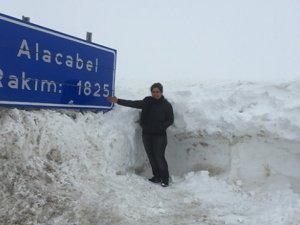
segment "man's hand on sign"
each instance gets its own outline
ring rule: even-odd
[[[111,96],[107,97],[107,99],[109,102],[116,103],[118,102],[118,98],[114,96]]]

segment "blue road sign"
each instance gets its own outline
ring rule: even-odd
[[[55,107],[85,109],[92,109],[107,110],[112,108],[113,104],[107,101],[106,97],[114,94],[114,85],[116,66],[116,50],[96,44],[59,32],[14,18],[0,13],[0,105],[46,107]]]

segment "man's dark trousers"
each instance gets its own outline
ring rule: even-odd
[[[163,182],[167,182],[168,184],[169,178],[168,165],[166,160],[165,157],[165,151],[167,144],[167,138],[166,134],[157,135],[147,134],[143,134],[142,139],[143,137],[143,142],[152,170],[154,177],[160,178]]]

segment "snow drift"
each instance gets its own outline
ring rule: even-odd
[[[1,108],[0,113],[0,169],[0,224],[156,224],[279,224],[300,224],[300,218],[300,131],[300,81],[280,83],[229,82],[207,83],[184,83],[183,82],[165,82],[165,97],[173,104],[175,115],[175,123],[168,131],[167,157],[172,178],[172,185],[167,189],[147,183],[146,177],[150,176],[149,165],[142,145],[138,110],[117,106],[111,112],[103,113],[57,110],[27,110]],[[130,99],[141,99],[148,94],[150,83],[129,83],[122,79],[117,85],[117,96]],[[129,87],[138,87],[133,90]]]

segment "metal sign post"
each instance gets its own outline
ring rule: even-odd
[[[30,22],[30,17],[22,16],[22,20],[25,22]]]
[[[92,42],[92,33],[91,32],[87,32],[86,36],[86,40],[89,42]]]
[[[96,44],[91,42],[91,32],[88,41],[81,39],[59,32],[11,17],[6,15],[0,14],[0,27],[1,31],[0,40],[0,104],[14,106],[55,107],[85,109],[96,109],[103,110],[112,108],[114,105],[106,100],[107,96],[113,95],[116,66],[116,50]]]

